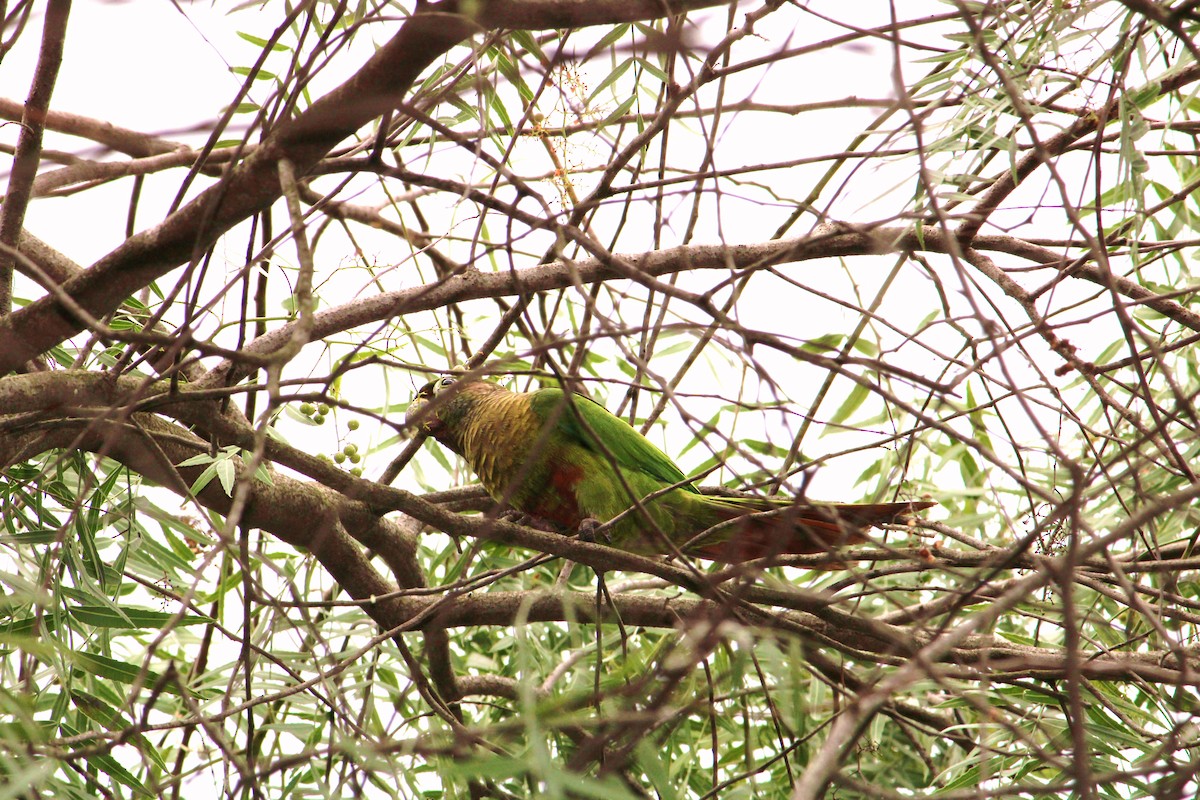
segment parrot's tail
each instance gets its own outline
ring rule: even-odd
[[[866,504],[800,504],[783,500],[740,498],[706,497],[707,505],[719,518],[711,533],[712,543],[704,543],[710,536],[705,534],[684,548],[687,553],[725,563],[740,563],[754,559],[789,554],[807,554],[830,553],[840,547],[868,542],[865,530],[871,526],[902,522],[914,513],[937,504],[932,502],[901,502]]]

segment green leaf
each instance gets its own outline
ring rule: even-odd
[[[679,797],[676,787],[676,782],[672,778],[662,756],[652,740],[648,738],[643,738],[637,744],[634,751],[637,765],[646,775],[658,796],[662,800],[674,800]]]
[[[636,59],[642,70],[648,73],[661,84],[666,84],[670,83],[669,76],[659,67],[645,58]],[[639,75],[639,86],[643,81]]]
[[[132,728],[134,722],[119,710],[96,696],[76,689],[72,691],[71,698],[73,703],[88,717],[102,724],[106,730],[118,733]],[[167,771],[167,764],[152,743],[142,734],[135,734],[129,740],[138,747],[140,753],[150,758],[160,770]]]
[[[104,606],[75,606],[69,609],[71,615],[80,622],[98,627],[125,629],[161,629],[174,619],[176,615],[164,612],[122,606],[117,610]],[[208,617],[188,614],[175,619],[174,625],[184,626],[211,623],[216,621]]]
[[[636,59],[630,58],[623,61],[605,77],[587,98],[587,103],[589,107],[594,104],[598,96],[604,91],[615,84],[634,64]]]
[[[105,754],[92,754],[85,757],[89,765],[93,766],[100,772],[109,776],[119,783],[131,789],[138,795],[146,797],[158,797],[158,794],[150,791],[113,757]],[[64,722],[60,722],[59,726],[64,737],[77,737],[81,735],[82,731],[76,729]]]
[[[804,341],[801,345],[801,349],[813,353],[821,353],[839,350],[847,338],[845,334],[829,333],[815,338]]]
[[[855,383],[851,391],[845,400],[830,419],[830,424],[843,424],[859,409],[870,394],[870,390],[862,384]]]
[[[69,662],[75,667],[86,673],[101,678],[125,684],[134,684],[141,672],[141,667],[97,654],[84,651],[75,651],[69,654]],[[147,670],[143,683],[147,687],[159,685],[162,676],[152,670]],[[162,684],[162,691],[179,696],[182,692],[174,681]]]
[[[255,36],[246,32],[238,31],[237,35],[241,38],[261,48],[269,45],[274,52],[289,52],[292,49],[277,41],[272,43],[268,40]]]
[[[611,112],[603,119],[602,125],[608,125],[625,115],[637,100],[636,95],[630,95]]]
[[[271,72],[259,69],[255,70],[251,68],[243,67],[231,67],[230,71],[235,74],[245,77],[253,76],[253,80],[269,80],[278,81],[278,76]]]
[[[6,535],[0,535],[0,543],[21,546],[52,544],[60,538],[61,534],[59,530],[53,529],[40,529],[27,531]]]

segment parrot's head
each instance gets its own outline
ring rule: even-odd
[[[418,391],[406,412],[406,423],[437,440],[451,449],[461,454],[459,434],[466,423],[478,397],[494,392],[505,392],[496,384],[475,379],[460,379],[455,376],[446,376],[428,382]]]

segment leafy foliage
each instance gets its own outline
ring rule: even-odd
[[[986,798],[1194,797],[1200,586],[1195,577],[1200,317],[1191,265],[1198,238],[1197,16],[1190,3],[680,4],[679,14],[619,0],[548,9],[529,3],[305,4],[182,10],[225,56],[236,87],[189,114],[202,125],[134,124],[125,81],[64,75],[52,94],[55,47],[80,58],[116,30],[54,0],[44,10],[19,3],[4,17],[1,55],[28,69],[29,99],[0,101],[12,165],[0,214],[0,520],[0,771],[9,797]],[[402,418],[415,387],[452,367],[497,377],[517,389],[564,384],[625,417],[707,487],[851,501],[930,497],[940,504],[924,519],[829,561],[804,556],[734,568],[640,558],[504,520],[451,453],[413,437]],[[88,93],[102,94],[112,118],[62,114]],[[189,56],[156,66],[138,25],[144,71],[197,69]]]

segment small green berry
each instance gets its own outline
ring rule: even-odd
[[[300,410],[301,414],[311,417],[315,412],[315,407],[312,403],[305,402],[300,405]]]
[[[334,461],[338,464],[344,463],[346,459],[346,455],[342,452],[338,452],[333,457]]]
[[[319,414],[323,415],[327,415],[330,411],[330,407],[324,403],[320,403],[317,408]]]
[[[318,425],[323,425],[325,421],[325,416],[320,414],[316,414],[312,419]]]
[[[362,459],[360,455],[356,453],[348,455],[351,463],[356,464],[360,463]]]
[[[346,455],[353,455],[357,453],[359,448],[354,443],[349,443],[344,446],[343,451]]]
[[[350,474],[354,475],[356,477],[361,477],[363,473],[362,467],[355,467],[350,470]]]
[[[347,422],[347,428],[351,431],[357,430],[360,426],[360,422],[353,419]]]

